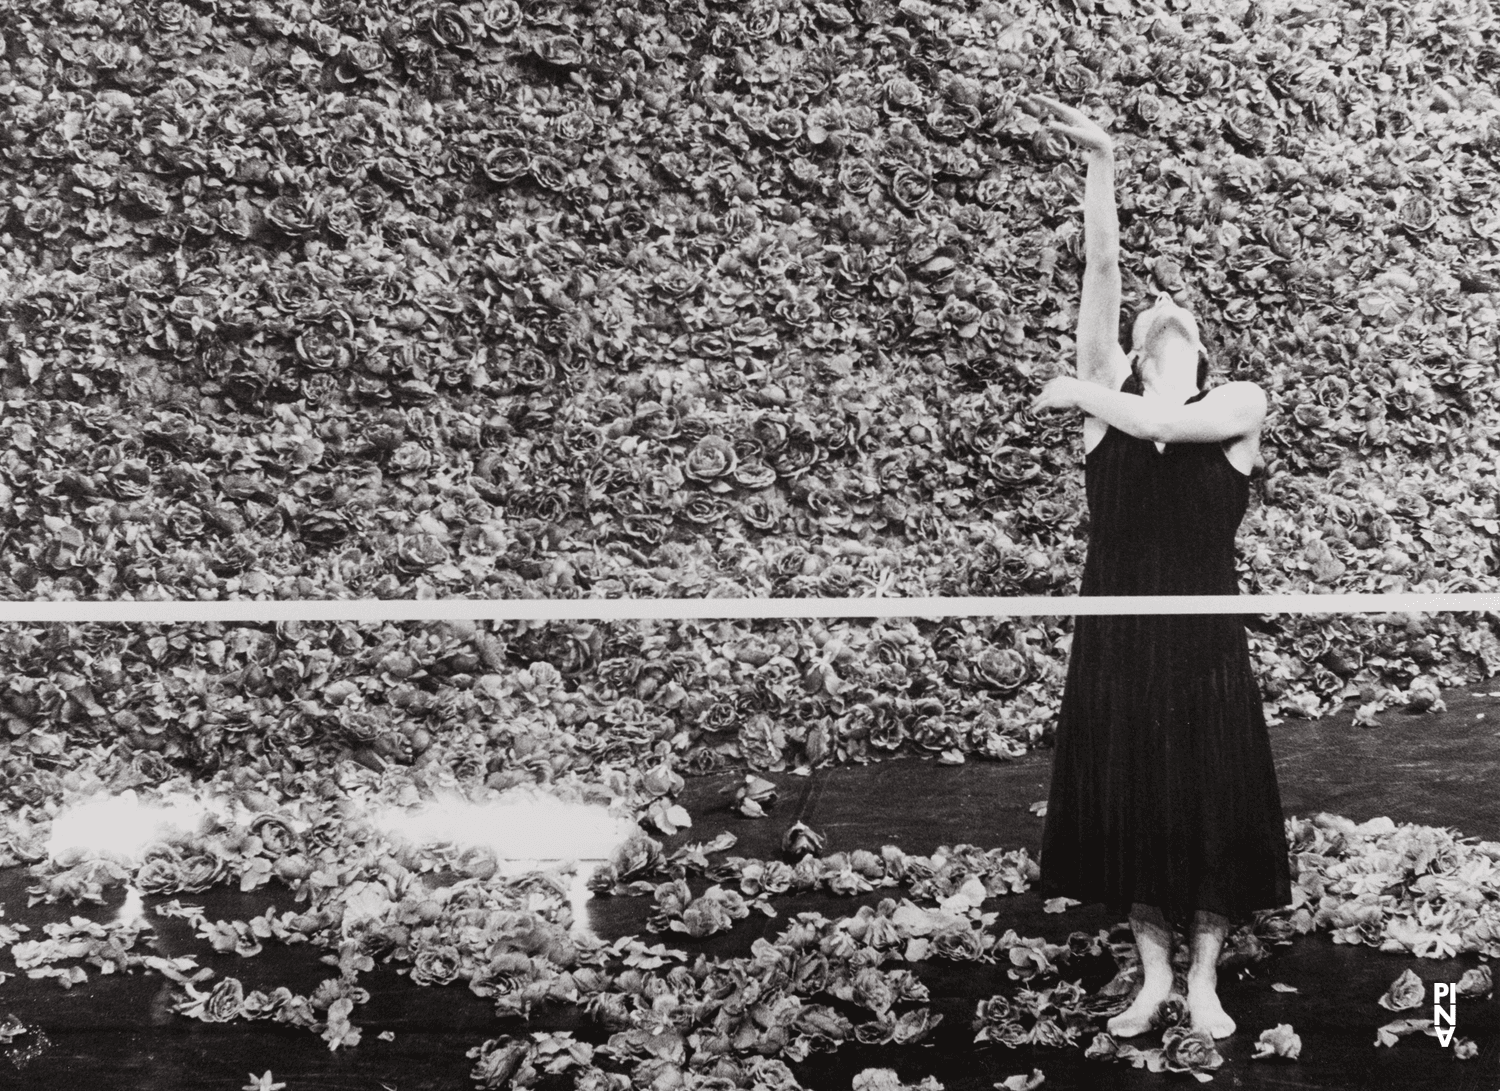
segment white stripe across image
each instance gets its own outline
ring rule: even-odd
[[[973,616],[1064,616],[1146,614],[1307,614],[1473,612],[1500,611],[1500,593],[1466,592],[1168,596],[1036,596],[996,597],[575,599],[273,600],[186,601],[37,601],[0,603],[0,624],[82,623],[163,624],[218,622],[343,621],[362,622],[472,620],[477,621],[771,618],[927,618]]]

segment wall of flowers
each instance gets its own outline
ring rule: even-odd
[[[1497,178],[1496,16],[1478,0],[1394,5],[1017,3],[448,3],[41,2],[0,13],[0,533],[0,596],[16,598],[791,596],[1071,594],[1088,534],[1075,422],[1026,410],[1038,383],[1070,362],[1081,269],[1081,175],[1073,154],[1018,105],[1036,89],[1085,106],[1117,135],[1127,312],[1160,289],[1188,291],[1219,377],[1255,378],[1275,406],[1241,544],[1247,592],[1476,590],[1496,588]],[[951,750],[952,705],[1036,688],[1053,701],[1067,624],[947,624],[756,629],[785,671],[877,676],[896,661],[911,678],[871,683],[908,701],[945,701],[937,751]],[[1252,639],[1270,697],[1289,713],[1411,699],[1410,687],[1486,678],[1500,660],[1492,617],[1261,622]],[[549,655],[580,642],[566,625],[529,635]],[[703,630],[673,630],[668,642],[723,651]]]

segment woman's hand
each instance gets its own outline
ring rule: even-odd
[[[1039,112],[1045,114],[1048,127],[1069,137],[1089,154],[1113,159],[1113,141],[1107,131],[1095,121],[1079,110],[1042,95],[1030,95],[1028,103]]]
[[[1079,388],[1083,385],[1083,381],[1071,376],[1060,376],[1047,382],[1040,393],[1034,400],[1030,408],[1034,412],[1052,409],[1075,409],[1079,407]]]

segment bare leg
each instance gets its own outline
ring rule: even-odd
[[[1110,1034],[1123,1038],[1134,1037],[1147,1031],[1160,1004],[1168,998],[1174,980],[1171,962],[1172,932],[1159,908],[1136,903],[1132,908],[1130,919],[1142,965],[1143,981],[1140,991],[1127,1009],[1109,1020],[1107,1026]]]
[[[1223,916],[1199,910],[1195,916],[1192,940],[1192,961],[1187,977],[1187,1003],[1194,1030],[1208,1031],[1215,1040],[1234,1034],[1236,1023],[1224,1010],[1217,993],[1217,963],[1220,950],[1228,932],[1228,920]]]

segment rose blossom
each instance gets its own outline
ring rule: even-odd
[[[1162,1049],[1167,1071],[1196,1074],[1209,1072],[1217,1069],[1223,1064],[1223,1059],[1216,1049],[1211,1036],[1206,1031],[1193,1031],[1181,1026],[1170,1026],[1163,1032]]]

